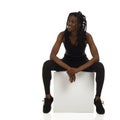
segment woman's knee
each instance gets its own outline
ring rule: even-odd
[[[43,69],[47,69],[51,70],[53,68],[54,64],[52,60],[48,60],[44,62],[43,65]]]
[[[43,63],[43,68],[49,68],[50,66],[50,60],[48,60]]]
[[[104,69],[104,67],[103,63],[99,62],[99,65],[100,69]]]
[[[104,67],[103,63],[99,62],[96,62],[95,65],[97,69],[97,70],[104,71],[105,68]]]

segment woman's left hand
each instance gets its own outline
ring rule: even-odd
[[[76,68],[71,68],[67,70],[67,73],[69,77],[70,82],[76,81],[74,80],[76,79],[75,75],[77,72],[76,73]]]

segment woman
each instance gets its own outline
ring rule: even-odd
[[[54,45],[51,52],[50,56],[50,60],[46,61],[43,66],[43,71],[42,76],[43,74],[43,80],[45,91],[45,96],[43,108],[43,112],[46,113],[50,112],[51,108],[51,105],[53,101],[53,98],[50,93],[50,88],[51,72],[52,70],[59,71],[67,71],[67,73],[69,77],[69,81],[71,82],[75,81],[75,74],[81,71],[97,72],[96,73],[96,93],[94,101],[95,107],[96,105],[96,110],[98,114],[104,114],[105,112],[100,98],[104,80],[104,68],[103,64],[99,62],[99,56],[98,51],[94,42],[91,35],[87,32],[86,31],[86,19],[84,15],[80,12],[72,12],[74,13],[70,13],[67,20],[66,27],[65,31],[61,32],[60,32]],[[57,57],[57,54],[59,50],[62,43],[63,43],[66,51],[62,60]],[[87,44],[88,44],[92,55],[92,58],[89,60],[86,55],[85,53],[85,49]]]

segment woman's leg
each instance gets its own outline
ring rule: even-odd
[[[43,65],[42,73],[43,81],[45,92],[46,97],[44,99],[43,112],[46,113],[50,112],[51,108],[51,105],[53,101],[53,98],[50,93],[50,82],[52,75],[51,77],[51,72],[52,70],[61,71],[66,70],[57,64],[52,60],[47,60],[49,61],[46,61]]]
[[[86,71],[91,71],[96,72],[96,95],[94,101],[95,107],[96,105],[96,112],[99,114],[104,114],[105,112],[105,110],[103,106],[100,98],[102,89],[103,87],[105,72],[104,67],[102,63],[98,62],[97,62],[90,67],[85,70]]]
[[[93,65],[83,71],[96,72],[96,97],[100,97],[101,95],[102,90],[104,81],[105,72],[104,65],[102,63],[98,62],[94,63]]]
[[[51,75],[51,71],[53,70],[58,71],[62,71],[66,70],[57,64],[52,60],[50,60],[46,61],[43,65],[42,74],[44,87],[46,96],[48,99],[51,95],[50,94],[50,81],[52,76]]]

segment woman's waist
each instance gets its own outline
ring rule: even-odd
[[[76,55],[65,53],[64,57],[62,58],[65,59],[75,60],[88,59],[85,53],[77,55]]]

